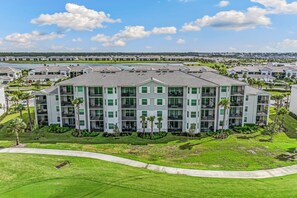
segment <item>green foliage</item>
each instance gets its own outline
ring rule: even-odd
[[[253,124],[246,124],[243,126],[238,126],[233,128],[235,129],[233,129],[236,133],[249,134],[256,133],[259,129],[259,127]]]
[[[60,127],[60,125],[58,124],[51,124],[48,129],[48,132],[51,133],[65,133],[71,130],[71,128],[67,127]]]

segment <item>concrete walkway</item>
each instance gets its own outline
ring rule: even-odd
[[[177,168],[149,164],[137,161],[109,155],[97,153],[79,151],[65,150],[40,149],[30,148],[6,148],[4,149],[0,149],[0,153],[9,153],[32,154],[53,155],[66,156],[70,156],[97,159],[133,167],[142,168],[154,171],[166,173],[171,174],[177,174],[197,177],[220,178],[231,178],[252,179],[269,178],[289,175],[293,174],[297,174],[297,165],[267,170],[249,171],[222,171],[204,170],[200,170]]]

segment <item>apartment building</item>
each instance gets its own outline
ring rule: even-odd
[[[122,132],[133,131],[143,132],[141,120],[140,116],[151,117],[149,116],[162,117],[161,130],[171,132],[184,132],[194,129],[196,133],[219,130],[223,124],[224,110],[218,105],[220,100],[227,97],[231,102],[230,109],[228,109],[224,128],[227,129],[237,126],[241,126],[246,123],[251,123],[258,124],[262,121],[267,123],[269,111],[258,118],[254,111],[245,111],[246,107],[252,104],[252,97],[265,96],[263,100],[255,100],[253,104],[257,106],[262,102],[269,107],[270,94],[257,90],[249,89],[245,83],[223,76],[213,72],[196,72],[165,70],[152,70],[148,71],[144,70],[131,71],[111,72],[95,72],[86,74],[62,82],[55,87],[35,93],[36,97],[36,118],[38,125],[44,125],[56,123],[62,126],[79,127],[91,131],[112,132],[116,124]],[[77,114],[74,107],[71,102],[74,98],[80,98],[82,102],[78,115]],[[158,131],[157,118],[154,124],[154,131]],[[145,129],[148,133],[151,129],[149,121]],[[263,108],[258,112],[267,110]],[[79,116],[80,123],[77,122]]]
[[[0,67],[0,83],[2,84],[6,84],[11,81],[19,78],[22,76],[21,70],[19,69],[18,69],[11,67]]]

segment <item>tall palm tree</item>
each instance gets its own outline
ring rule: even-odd
[[[163,118],[162,117],[158,117],[157,119],[158,123],[158,128],[160,134],[161,131]]]
[[[146,122],[146,118],[143,114],[142,116],[140,116],[141,121],[140,121],[142,125],[143,133],[143,137],[144,137],[146,125],[147,121]]]
[[[78,136],[81,136],[80,123],[80,117],[79,113],[80,109],[80,105],[84,102],[80,99],[78,98],[74,98],[76,99],[72,100],[72,104],[73,104],[76,110],[77,119],[78,131]]]
[[[285,127],[284,126],[284,122],[285,116],[286,115],[288,114],[288,110],[284,107],[283,107],[279,109],[278,114],[279,115],[280,115],[282,119],[281,120],[281,128]]]
[[[26,100],[27,106],[28,116],[30,129],[32,130],[33,126],[32,128],[32,121],[30,109],[29,104],[30,99],[34,98],[34,95],[31,94],[27,92],[28,93],[24,93],[22,96],[22,99],[25,100]]]
[[[222,126],[221,133],[223,133],[225,125],[226,116],[227,110],[228,109],[230,108],[230,100],[225,98],[226,99],[222,99],[219,103],[219,106],[224,108],[223,124]]]
[[[150,138],[153,139],[153,132],[154,122],[156,117],[155,116],[151,116],[146,119],[151,123],[151,129]]]
[[[20,144],[19,135],[21,133],[23,133],[27,126],[26,123],[24,123],[22,119],[18,118],[14,119],[9,122],[8,128],[8,132],[15,134],[16,138],[16,145],[19,145]]]

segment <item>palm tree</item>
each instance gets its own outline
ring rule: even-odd
[[[155,116],[151,116],[146,119],[151,123],[151,131],[150,135],[151,137],[149,138],[153,139],[153,132],[154,122],[156,117]]]
[[[34,95],[31,94],[27,92],[28,93],[24,93],[22,96],[22,99],[26,100],[27,106],[28,116],[30,129],[32,130],[32,120],[30,110],[29,103],[30,99],[34,98]]]
[[[225,122],[227,110],[228,109],[230,108],[230,100],[225,98],[226,99],[222,99],[219,103],[219,106],[224,108],[223,124],[222,126],[221,133],[223,133],[225,125]]]
[[[74,106],[76,110],[77,119],[78,131],[78,136],[82,135],[81,134],[80,127],[80,115],[79,117],[80,106],[83,102],[82,99],[76,98],[72,101],[72,103]]]
[[[16,111],[19,111],[20,114],[20,118],[23,119],[23,113],[22,113],[24,109],[25,111],[25,109],[23,104],[17,104],[16,108],[15,106]]]
[[[284,126],[284,122],[285,116],[286,115],[288,114],[288,110],[285,108],[283,107],[279,109],[278,114],[279,115],[282,117],[281,122],[281,128],[285,127]]]
[[[27,126],[26,123],[24,123],[22,119],[18,118],[14,119],[9,122],[8,128],[8,132],[15,134],[16,138],[16,145],[19,145],[20,144],[19,135],[21,133],[23,133]]]
[[[157,119],[158,123],[158,128],[160,134],[161,131],[163,118],[162,117],[158,117]]]
[[[147,121],[146,122],[146,118],[143,114],[142,116],[140,116],[141,121],[140,121],[142,125],[143,133],[143,137],[144,137],[146,125]]]

